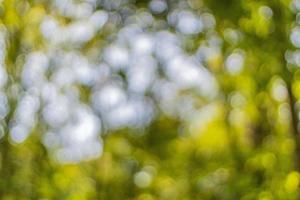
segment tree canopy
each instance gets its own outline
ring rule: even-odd
[[[5,0],[0,2],[0,199],[6,200],[23,199],[57,199],[80,200],[88,199],[111,200],[128,199],[145,200],[240,199],[245,200],[300,199],[300,171],[300,5],[300,0],[218,0]]]

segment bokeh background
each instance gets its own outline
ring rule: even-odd
[[[29,199],[52,200],[83,200],[87,199],[112,200],[218,200],[251,199],[267,200],[278,199],[287,200],[300,198],[300,50],[300,0],[85,0],[0,0],[0,200],[25,200]]]

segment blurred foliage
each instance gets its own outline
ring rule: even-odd
[[[298,114],[300,83],[299,68],[286,62],[285,57],[286,50],[295,48],[291,45],[289,36],[295,20],[295,15],[290,8],[291,2],[287,0],[242,1],[238,0],[187,0],[192,9],[209,9],[216,19],[217,30],[224,40],[221,56],[216,56],[207,62],[206,66],[217,78],[220,89],[218,97],[207,104],[214,116],[202,126],[198,119],[184,121],[161,114],[145,129],[132,129],[126,128],[108,133],[103,136],[104,146],[103,154],[100,158],[75,164],[58,164],[49,157],[46,149],[41,142],[41,135],[46,127],[38,126],[24,143],[16,145],[11,143],[6,135],[0,141],[0,198],[4,200],[23,199],[67,199],[71,200],[92,199],[134,199],[138,200],[237,199],[249,200],[254,199],[268,200],[275,199],[299,199],[300,173],[300,148]],[[45,48],[39,29],[41,20],[46,13],[55,12],[48,1],[36,0],[2,0],[0,10],[1,28],[5,28],[8,33],[6,63],[11,83],[20,79],[18,72],[24,61],[24,56],[28,51]],[[239,74],[229,74],[225,68],[225,57],[237,49],[242,49],[246,57],[244,70]],[[105,34],[110,34],[108,27],[107,33],[100,33],[81,50],[88,51],[90,46],[101,46]],[[272,92],[274,87],[284,87],[287,95],[274,98]],[[191,45],[199,44],[202,35],[190,37],[186,45],[193,52]],[[243,34],[238,41],[231,38],[230,29]],[[137,7],[144,7],[148,2],[136,1]],[[88,88],[79,85],[81,93],[89,93]],[[8,130],[10,112],[3,126]],[[9,106],[14,107],[15,99],[11,97]],[[68,18],[61,18],[61,23],[68,23]],[[271,18],[264,10],[273,12]],[[170,4],[177,4],[181,1],[169,1]],[[165,20],[166,15],[162,14],[157,16]],[[88,98],[82,95],[83,102]]]

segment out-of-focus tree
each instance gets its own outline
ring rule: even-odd
[[[300,20],[300,0],[278,0],[251,1],[227,0],[156,0],[144,1],[122,0],[1,0],[0,8],[0,199],[21,199],[135,199],[139,200],[170,199],[298,199],[300,182],[300,131],[299,127],[300,95]]]

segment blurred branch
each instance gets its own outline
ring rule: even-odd
[[[292,90],[292,86],[291,81],[290,81],[287,86],[288,94],[289,97],[288,97],[291,113],[291,119],[292,131],[295,143],[295,167],[299,172],[300,170],[300,134],[298,128],[298,113],[295,106],[296,100],[293,94]]]

